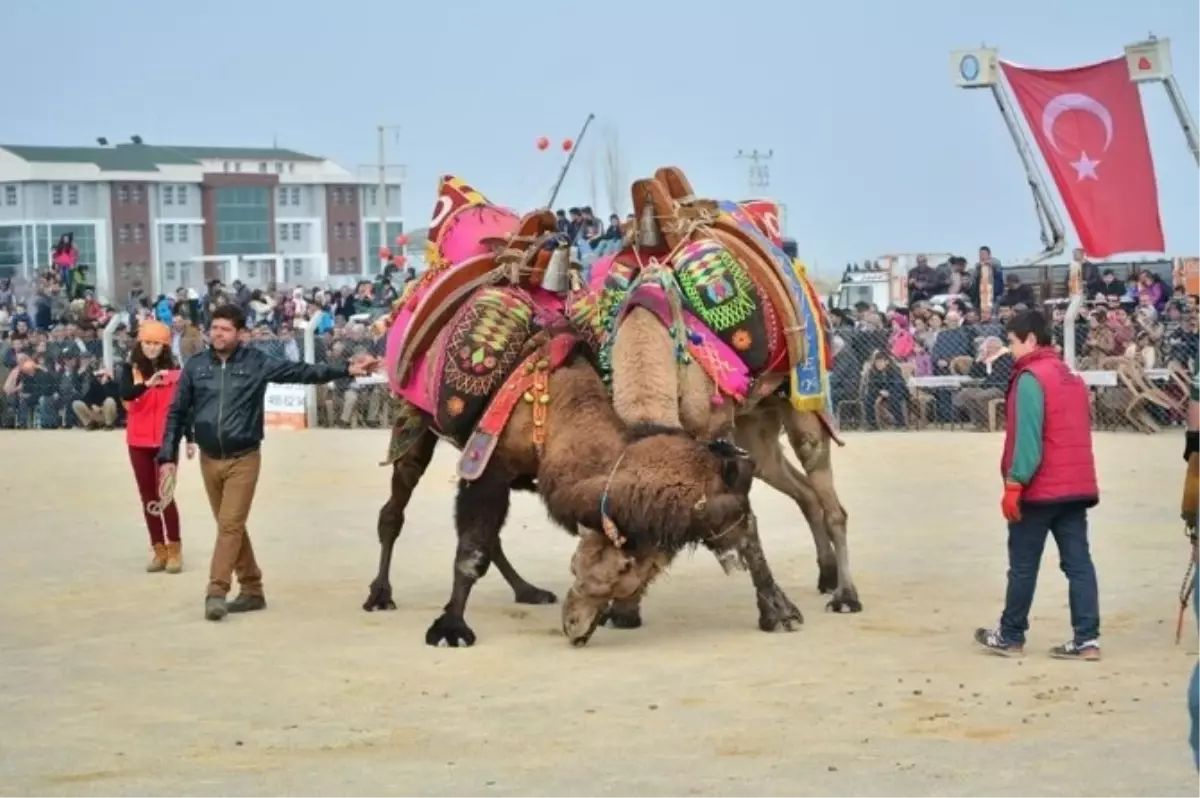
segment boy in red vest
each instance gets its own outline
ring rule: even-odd
[[[1097,504],[1099,496],[1091,438],[1088,390],[1084,381],[1065,364],[1053,349],[1051,328],[1042,312],[1031,310],[1018,313],[1007,324],[1009,348],[1015,360],[1006,398],[1006,435],[1001,465],[1004,490],[1001,510],[1008,523],[1009,572],[1005,606],[998,629],[976,629],[975,642],[994,653],[1010,657],[1023,654],[1028,620],[1047,534],[1053,535],[1060,554],[1060,566],[1069,581],[1069,604],[1074,635],[1071,640],[1050,650],[1051,656],[1063,659],[1100,660],[1097,578],[1088,543],[1087,510]]]

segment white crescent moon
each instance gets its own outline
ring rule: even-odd
[[[1061,114],[1070,110],[1079,110],[1089,112],[1102,122],[1105,128],[1105,139],[1104,150],[1107,150],[1113,139],[1114,127],[1112,116],[1107,108],[1091,96],[1080,93],[1065,93],[1055,97],[1045,106],[1042,116],[1042,129],[1044,135],[1056,151],[1062,152],[1054,135],[1054,125]]]

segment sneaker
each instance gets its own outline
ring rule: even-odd
[[[221,596],[209,596],[205,598],[204,613],[204,617],[210,621],[220,621],[227,615],[228,611],[225,598]]]
[[[975,642],[989,651],[997,655],[1007,657],[1019,657],[1024,655],[1024,644],[1005,640],[999,631],[982,628],[975,629],[974,638]]]
[[[1051,649],[1049,653],[1052,658],[1070,660],[1100,661],[1101,657],[1101,650],[1097,640],[1093,639],[1079,643],[1071,641]]]
[[[248,595],[240,593],[237,597],[226,605],[226,608],[229,613],[240,613],[264,610],[267,605],[265,599],[262,595]]]

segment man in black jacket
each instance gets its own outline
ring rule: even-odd
[[[260,450],[264,425],[264,396],[268,383],[315,384],[372,373],[379,365],[379,359],[366,354],[341,367],[297,363],[271,358],[255,348],[238,343],[247,321],[239,305],[227,304],[213,310],[210,332],[210,350],[189,359],[182,370],[158,457],[162,478],[174,477],[179,446],[187,421],[192,420],[195,442],[201,452],[200,465],[207,495],[218,527],[205,603],[205,618],[219,622],[229,612],[247,612],[266,608],[260,572],[246,528],[260,470]],[[240,593],[232,602],[225,602],[234,572],[238,578]]]

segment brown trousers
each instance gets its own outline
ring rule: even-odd
[[[200,467],[205,487],[218,529],[210,569],[210,579],[207,591],[208,596],[226,596],[231,588],[232,575],[236,573],[241,592],[250,596],[261,596],[263,592],[261,572],[257,564],[246,526],[260,472],[261,452],[256,451],[235,459],[214,459],[201,454]]]
[[[1197,522],[1197,516],[1200,509],[1200,453],[1193,452],[1189,455],[1188,466],[1185,479],[1181,509],[1181,516],[1189,526],[1195,526]]]

